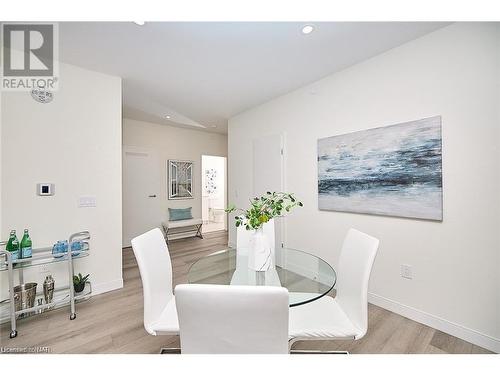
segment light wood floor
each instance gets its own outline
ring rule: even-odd
[[[123,251],[123,268],[124,288],[119,290],[96,296],[89,301],[77,305],[77,320],[69,321],[67,308],[55,310],[42,315],[20,320],[18,326],[19,336],[9,340],[10,325],[4,323],[0,328],[0,347],[47,347],[51,353],[158,353],[161,347],[179,347],[178,337],[166,336],[151,337],[143,328],[143,306],[142,287],[138,268],[131,248]],[[294,345],[295,349],[347,350],[352,353],[489,353],[487,350],[370,304],[369,309],[369,329],[365,338],[355,342],[332,341],[306,342],[299,342]],[[204,240],[195,238],[172,241],[169,246],[171,253],[174,277],[174,285],[187,282],[187,272],[191,264],[201,257],[226,247],[227,243],[227,236],[225,232],[206,233]]]

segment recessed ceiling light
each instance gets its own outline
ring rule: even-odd
[[[133,21],[136,25],[143,26],[145,23],[145,21]]]
[[[302,28],[301,32],[306,35],[312,33],[314,30],[314,26],[312,25],[304,25]]]
[[[170,115],[166,115],[165,117],[166,119],[170,119],[172,117]]]

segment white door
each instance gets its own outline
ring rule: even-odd
[[[268,191],[282,192],[284,188],[284,136],[281,134],[274,135],[260,138],[253,140],[253,188],[254,198],[263,195]],[[276,247],[282,247],[282,240],[284,237],[284,223],[283,218],[275,218]]]
[[[122,182],[123,186],[123,247],[128,247],[132,238],[156,227],[160,227],[162,220],[164,220],[161,203],[163,198],[161,195],[161,169],[164,165],[159,162],[159,158],[155,154],[148,151],[126,148],[123,154],[123,178]]]

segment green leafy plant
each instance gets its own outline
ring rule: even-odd
[[[254,198],[250,200],[250,208],[246,209],[237,208],[234,204],[229,206],[225,211],[229,213],[236,212],[241,212],[241,215],[236,216],[235,221],[236,227],[244,225],[247,230],[255,230],[261,228],[263,224],[275,217],[282,216],[285,212],[287,213],[297,206],[301,207],[304,205],[295,198],[293,194],[280,192],[267,192],[264,196]]]
[[[80,272],[78,275],[74,275],[73,277],[73,281],[75,292],[81,292],[85,288],[85,284],[87,281],[90,275],[88,273],[86,276],[82,276],[82,275]]]

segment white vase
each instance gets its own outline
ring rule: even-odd
[[[273,258],[273,253],[269,238],[265,234],[262,227],[258,229],[253,231],[250,236],[250,241],[248,255],[248,267],[256,271],[266,271],[272,267],[274,263]]]

